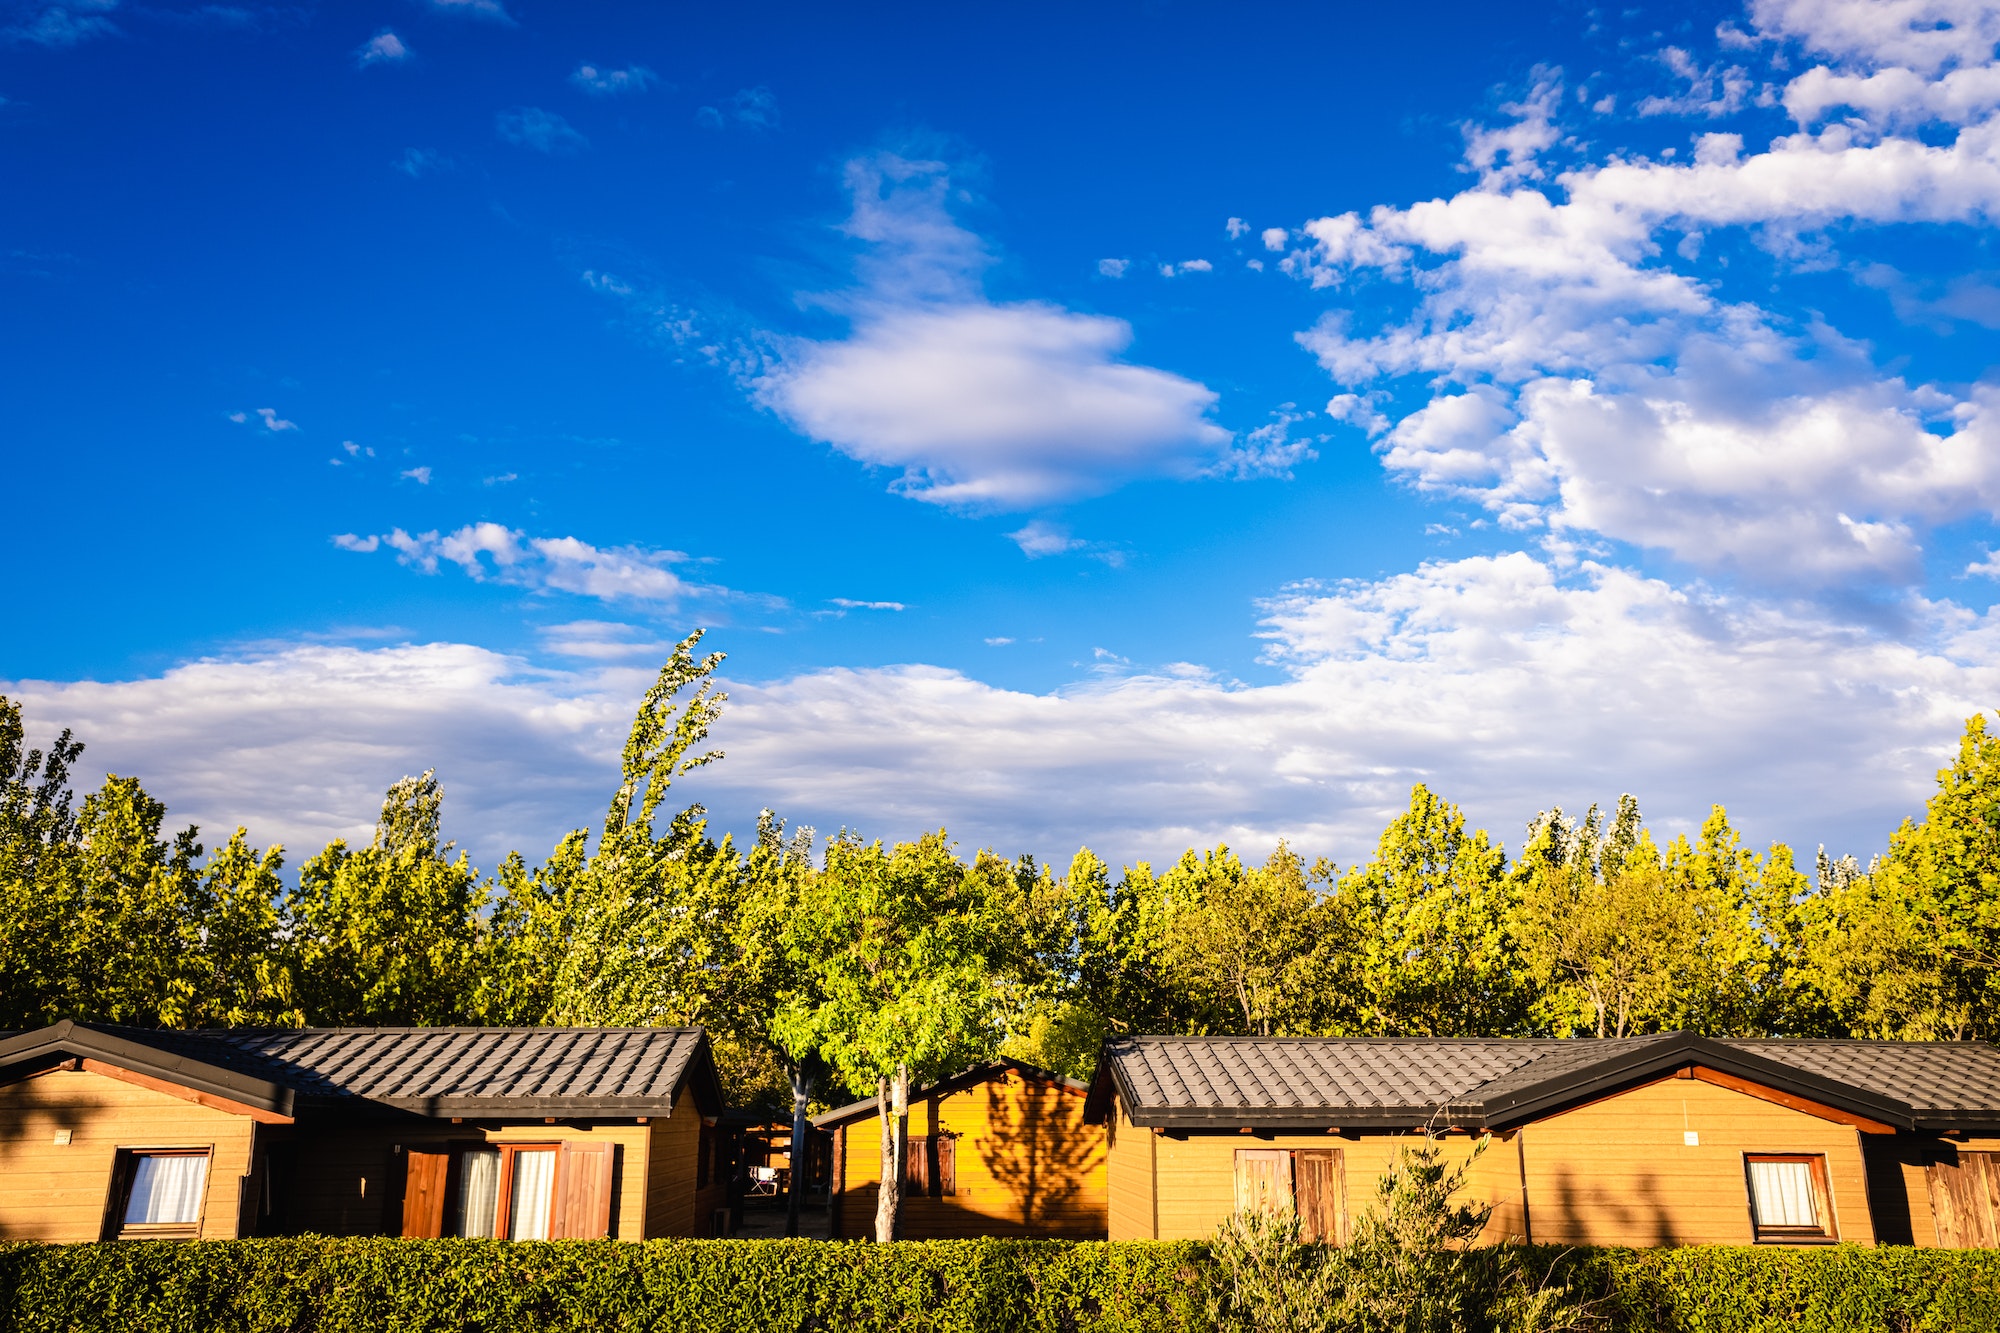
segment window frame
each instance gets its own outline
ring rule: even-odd
[[[494,1238],[512,1240],[513,1193],[516,1156],[522,1152],[553,1152],[556,1159],[551,1173],[548,1212],[553,1230],[556,1209],[563,1196],[563,1155],[561,1141],[488,1143],[486,1147],[498,1149],[501,1154],[501,1167],[497,1190]]]
[[[1304,1154],[1326,1161],[1330,1183],[1327,1214],[1321,1219],[1332,1232],[1314,1241],[1341,1247],[1349,1241],[1346,1168],[1344,1147],[1283,1147],[1235,1148],[1231,1158],[1233,1186],[1237,1211],[1244,1211],[1242,1162],[1247,1157],[1274,1162],[1273,1185],[1276,1201],[1282,1205],[1284,1214],[1305,1221],[1300,1211],[1298,1192],[1299,1158]]]
[[[176,1240],[200,1239],[204,1228],[215,1153],[214,1144],[204,1145],[122,1145],[116,1148],[100,1235],[104,1241],[159,1239]],[[136,1181],[138,1161],[148,1158],[187,1158],[201,1158],[206,1162],[197,1214],[192,1222],[126,1224],[123,1219],[129,1208],[131,1190]]]
[[[1838,1221],[1834,1211],[1825,1153],[1745,1152],[1743,1156],[1746,1197],[1754,1244],[1806,1245],[1839,1243]],[[1759,1219],[1755,1186],[1751,1168],[1756,1163],[1804,1164],[1808,1167],[1815,1207],[1820,1219],[1819,1225],[1811,1228],[1764,1225]]]

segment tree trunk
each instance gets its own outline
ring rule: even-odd
[[[907,1064],[899,1064],[891,1087],[894,1122],[894,1167],[895,1187],[889,1221],[891,1238],[896,1238],[900,1227],[900,1207],[907,1164],[909,1073]]]
[[[881,1157],[875,1237],[877,1241],[885,1243],[893,1239],[901,1177],[896,1152],[896,1124],[891,1111],[890,1079],[878,1078],[877,1110],[881,1136]]]
[[[796,1237],[800,1234],[802,1204],[806,1178],[807,1142],[807,1113],[814,1082],[811,1071],[802,1062],[791,1070],[793,1109],[790,1160],[790,1185],[788,1191],[786,1237]]]

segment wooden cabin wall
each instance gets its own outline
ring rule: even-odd
[[[1892,1136],[1867,1136],[1864,1143],[1869,1175],[1870,1196],[1879,1243],[1930,1246],[1965,1247],[1965,1238],[1950,1234],[1949,1222],[1941,1227],[1935,1204],[1935,1192],[1943,1183],[1933,1179],[1938,1173],[1949,1173],[1969,1154],[2000,1154],[2000,1137],[1951,1139],[1923,1134],[1900,1134]],[[2000,1241],[2000,1219],[1989,1218],[1987,1236]]]
[[[651,1127],[652,1169],[648,1178],[645,1207],[647,1237],[699,1237],[715,1235],[711,1222],[713,1213],[727,1205],[727,1178],[722,1172],[712,1170],[707,1185],[697,1186],[702,1118],[692,1092],[683,1089],[669,1118],[656,1118]]]
[[[1153,1170],[1153,1213],[1157,1239],[1203,1239],[1236,1210],[1235,1155],[1238,1149],[1335,1150],[1341,1152],[1345,1191],[1343,1210],[1350,1224],[1373,1202],[1375,1186],[1402,1149],[1422,1143],[1420,1133],[1363,1132],[1350,1137],[1328,1132],[1247,1134],[1236,1131],[1194,1131],[1160,1134],[1128,1124],[1121,1128],[1120,1155],[1136,1166],[1150,1147]],[[1517,1135],[1495,1135],[1469,1175],[1466,1193],[1496,1205],[1484,1237],[1494,1241],[1525,1232]],[[1145,1237],[1144,1222],[1136,1213],[1141,1201],[1136,1184],[1127,1185],[1125,1221],[1113,1235],[1119,1239]],[[1471,1155],[1473,1138],[1455,1133],[1439,1141],[1446,1161],[1457,1164]]]
[[[1083,1123],[1084,1094],[1061,1084],[1029,1079],[1011,1072],[943,1097],[912,1104],[908,1132],[912,1137],[947,1132],[959,1135],[956,1151],[957,1192],[951,1197],[903,1197],[899,1233],[908,1239],[1020,1236],[1102,1239],[1108,1234],[1105,1128]],[[838,1235],[872,1237],[881,1164],[879,1119],[871,1115],[847,1123]]]
[[[413,1121],[363,1122],[335,1130],[308,1123],[286,1129],[278,1147],[274,1191],[278,1199],[278,1218],[284,1230],[293,1234],[400,1235],[402,1183],[409,1148],[441,1151],[451,1145],[607,1141],[617,1145],[610,1236],[621,1240],[645,1239],[650,1141],[648,1127],[631,1123],[573,1124]]]
[[[258,1127],[249,1117],[214,1109],[94,1072],[49,1071],[0,1088],[0,1240],[98,1241],[104,1225],[115,1155],[119,1147],[211,1147],[200,1233],[205,1239],[237,1237],[244,1177],[251,1175]],[[61,1147],[54,1143],[59,1130],[69,1130],[72,1141]]]
[[[1116,1103],[1107,1127],[1108,1240],[1156,1239],[1157,1224],[1155,1186],[1155,1137],[1150,1130],[1133,1126],[1122,1103]]]
[[[1859,1130],[1701,1080],[1668,1078],[1535,1122],[1522,1131],[1533,1241],[1541,1243],[1653,1246],[1672,1244],[1750,1244],[1754,1240],[1744,1162],[1745,1153],[1825,1154],[1838,1239],[1866,1245],[1875,1244]],[[1698,1135],[1698,1146],[1684,1143],[1688,1130]]]

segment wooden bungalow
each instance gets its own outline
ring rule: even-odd
[[[642,1238],[713,1234],[727,1183],[714,1161],[721,1096],[706,1038],[698,1029],[405,1029],[156,1031],[65,1022],[0,1040],[0,1239],[63,1242],[149,1237],[216,1238],[287,1234]]]
[[[912,1090],[907,1127],[908,1150],[898,1238],[919,1239],[1010,1236],[1104,1239],[1107,1225],[1105,1129],[1084,1120],[1086,1084],[1017,1062],[1000,1060],[933,1085]],[[878,1106],[872,1097],[821,1115],[813,1123],[833,1133],[830,1227],[835,1238],[872,1238],[882,1160]]]
[[[1307,1234],[1342,1241],[1401,1148],[1436,1130],[1453,1160],[1486,1138],[1467,1191],[1495,1205],[1487,1236],[1545,1243],[1626,1245],[1859,1243],[1962,1247],[2000,1245],[2000,1049],[1981,1044],[1709,1039],[1678,1033],[1617,1040],[1294,1039],[1138,1037],[1108,1043],[1089,1092],[1086,1119],[1107,1129],[1110,1239],[1204,1237],[1237,1208],[1295,1209]]]

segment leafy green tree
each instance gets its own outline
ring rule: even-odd
[[[1775,848],[1767,859],[1744,847],[1721,805],[1715,805],[1695,841],[1681,835],[1668,845],[1661,864],[1667,890],[1692,917],[1685,942],[1688,952],[1670,1025],[1710,1035],[1763,1036],[1768,1030],[1777,954],[1775,940],[1762,918],[1767,876],[1775,870],[1781,897],[1789,897],[1796,880],[1789,849]]]
[[[298,1026],[304,1022],[280,932],[283,850],[275,845],[260,854],[249,843],[246,830],[239,826],[225,845],[214,853],[190,891],[187,915],[181,926],[182,962],[159,1010],[161,1026],[184,1028],[224,1026]]]
[[[1351,977],[1341,976],[1354,944],[1341,900],[1318,893],[1313,883],[1331,876],[1324,864],[1311,872],[1282,841],[1264,866],[1247,870],[1225,847],[1198,858],[1191,850],[1161,882],[1169,904],[1165,956],[1169,969],[1188,991],[1210,997],[1215,1007],[1233,1006],[1236,1012],[1229,1030],[1261,1036],[1352,1030],[1361,1016],[1346,1003],[1352,992]]]
[[[733,924],[741,892],[741,860],[727,836],[719,846],[707,837],[703,808],[690,805],[657,828],[656,818],[674,779],[723,757],[720,751],[697,752],[727,697],[715,690],[712,674],[724,657],[717,652],[696,660],[702,630],[679,642],[640,705],[622,755],[622,783],[613,798],[595,851],[583,861],[572,882],[570,938],[554,980],[551,1018],[554,1022],[667,1026],[707,1022],[727,989],[727,974],[734,960]]]
[[[875,1237],[883,1242],[895,1238],[906,1149],[910,1083],[945,1076],[991,1054],[998,1034],[989,986],[991,942],[1007,925],[995,917],[976,877],[953,855],[947,835],[941,831],[890,850],[845,834],[828,845],[822,869],[806,883],[799,908],[785,925],[785,947],[803,981],[779,1008],[772,1031],[789,1052],[816,1052],[855,1090],[873,1087],[881,1130],[882,1164]]]
[[[1891,837],[1888,854],[1865,875],[1854,868],[1822,870],[1819,892],[1803,908],[1807,981],[1838,1025],[1857,1036],[1925,1040],[1991,1040],[2000,1035],[2000,849],[2000,737],[1989,732],[1984,714],[1968,718],[1954,762],[1940,771],[1922,822],[1906,821]]]
[[[1168,888],[1145,861],[1126,869],[1114,885],[1104,862],[1087,848],[1076,854],[1065,882],[1078,907],[1075,1000],[1107,1035],[1126,1033],[1203,1033],[1232,1030],[1231,1006],[1211,990],[1193,991],[1173,969],[1171,935],[1173,905]],[[1070,1018],[1071,1023],[1087,1023],[1089,1019]]]
[[[286,903],[286,925],[294,950],[299,1002],[309,1022],[318,1025],[440,1025],[463,1021],[472,983],[487,888],[465,854],[440,839],[442,791],[433,772],[400,780],[388,789],[372,843],[354,850],[338,839],[301,868],[298,886]]]
[[[1361,931],[1356,957],[1368,1031],[1382,1035],[1435,1036],[1495,1036],[1516,1034],[1526,1027],[1531,999],[1512,932],[1513,896],[1502,849],[1483,831],[1468,831],[1461,811],[1420,784],[1413,789],[1409,809],[1384,829],[1374,859],[1345,875],[1338,888]]]

